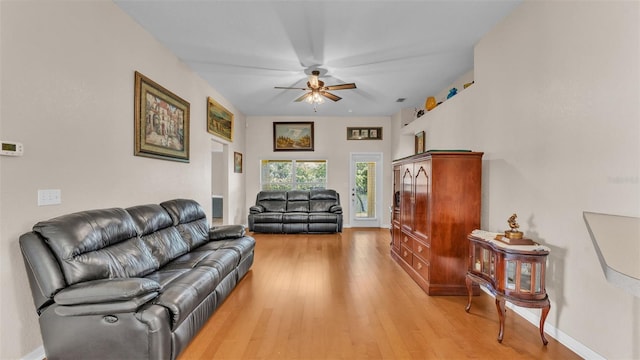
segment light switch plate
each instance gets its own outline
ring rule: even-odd
[[[61,189],[45,189],[43,190],[38,190],[38,206],[54,205],[61,204]]]

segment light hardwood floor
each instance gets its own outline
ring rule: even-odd
[[[256,238],[255,262],[252,269],[210,319],[179,359],[459,359],[580,359],[577,355],[548,336],[549,344],[543,347],[537,328],[507,308],[504,342],[497,343],[498,317],[493,299],[484,293],[474,298],[470,313],[465,312],[466,296],[427,296],[389,256],[390,231],[383,229],[345,229],[342,234],[313,235],[288,235],[250,234]]]

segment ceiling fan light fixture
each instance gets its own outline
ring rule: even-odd
[[[320,93],[320,92],[316,90],[312,90],[311,95],[306,98],[305,101],[311,104],[321,104],[325,101],[323,97]]]

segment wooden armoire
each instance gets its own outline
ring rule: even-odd
[[[431,151],[393,161],[394,195],[392,217],[392,233],[391,256],[418,284],[428,295],[468,295],[465,280],[468,264],[468,234],[472,231],[480,228],[481,200],[482,152],[460,151]]]

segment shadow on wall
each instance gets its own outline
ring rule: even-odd
[[[548,262],[545,274],[545,280],[547,292],[551,292],[553,296],[551,303],[552,310],[555,308],[555,324],[559,324],[563,308],[566,303],[564,292],[565,275],[565,261],[567,254],[567,249],[549,244],[546,239],[542,238],[536,229],[535,214],[531,214],[527,220],[527,228],[526,237],[530,238],[539,243],[550,248],[550,253],[548,257]]]

